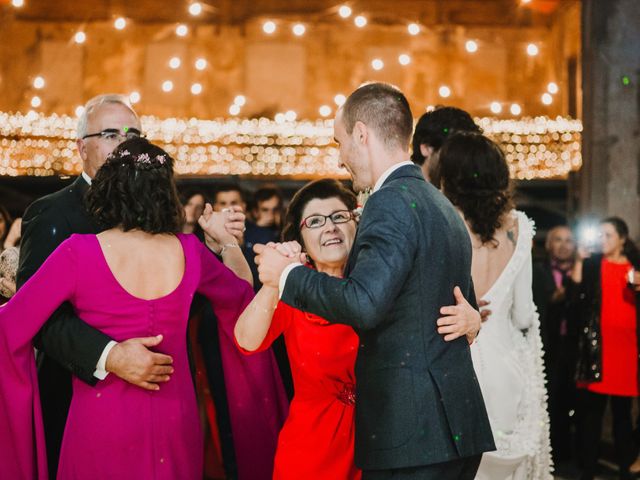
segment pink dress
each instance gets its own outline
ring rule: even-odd
[[[210,299],[218,319],[230,414],[240,479],[270,479],[278,431],[286,415],[287,403],[273,355],[269,352],[253,361],[238,352],[232,340],[235,321],[254,295],[251,286],[222,265],[193,235],[178,235],[185,255],[185,272],[179,285],[170,293],[157,299],[143,300],[131,295],[119,284],[109,268],[95,235],[73,235],[56,249],[39,270],[0,311],[0,361],[3,367],[0,377],[0,470],[2,478],[20,479],[47,478],[46,458],[36,371],[31,340],[53,311],[64,301],[71,301],[81,319],[117,340],[163,334],[164,340],[155,350],[172,356],[175,370],[171,380],[156,391],[147,391],[127,383],[111,374],[93,388],[74,378],[74,392],[63,440],[58,476],[59,480],[123,478],[150,479],[202,479],[203,442],[194,389],[187,358],[186,333],[189,309],[194,293],[199,292]]]

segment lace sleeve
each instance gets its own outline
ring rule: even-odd
[[[536,313],[536,308],[533,301],[532,280],[532,256],[531,251],[534,232],[534,223],[521,212],[517,212],[518,220],[519,235],[516,255],[518,255],[517,270],[513,285],[513,298],[512,313],[511,317],[514,324],[517,328],[522,330],[532,327]]]

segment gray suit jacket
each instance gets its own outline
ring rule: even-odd
[[[411,165],[399,168],[391,174],[380,190],[371,195],[365,207],[343,280],[305,268],[295,268],[289,273],[281,300],[293,307],[316,314],[332,322],[352,325],[361,339],[356,365],[356,465],[365,470],[391,469],[433,464],[470,456],[495,449],[490,426],[480,389],[473,367],[469,347],[465,337],[446,343],[436,329],[441,306],[456,304],[452,291],[457,284],[467,299],[475,300],[471,278],[471,247],[468,233],[459,215],[447,199],[423,178],[419,167]]]

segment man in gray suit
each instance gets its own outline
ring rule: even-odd
[[[412,132],[412,116],[407,100],[400,91],[389,85],[377,83],[363,86],[353,92],[336,116],[334,129],[342,163],[351,174],[356,190],[374,189],[363,210],[358,230],[343,279],[335,278],[298,265],[272,248],[257,247],[260,277],[263,284],[278,285],[284,302],[296,308],[316,314],[331,322],[352,325],[361,339],[356,366],[356,465],[363,469],[363,479],[474,479],[483,452],[495,449],[490,427],[479,385],[474,372],[467,340],[463,335],[448,342],[438,334],[454,328],[441,318],[442,306],[454,304],[454,287],[459,304],[462,294],[475,304],[471,274],[471,247],[468,233],[460,216],[446,198],[423,178],[420,168],[409,161],[408,149]]]

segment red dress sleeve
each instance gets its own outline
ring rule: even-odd
[[[260,352],[267,350],[278,337],[288,329],[293,317],[293,308],[281,301],[279,301],[272,317],[271,323],[266,335],[259,347],[254,350],[247,350],[240,346],[234,336],[234,341],[238,349],[242,352],[248,355]]]
[[[3,369],[0,378],[0,467],[4,478],[47,478],[47,465],[37,377],[32,339],[51,315],[64,301],[73,300],[77,282],[77,265],[76,252],[78,237],[72,236],[58,247],[35,273],[0,310],[0,363]]]

